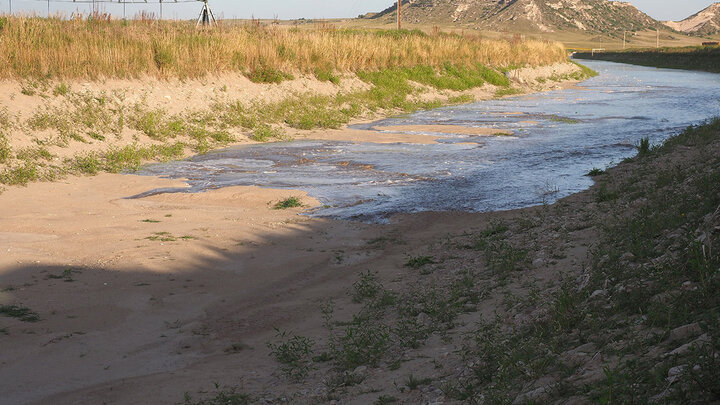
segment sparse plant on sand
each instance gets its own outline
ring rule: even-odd
[[[301,201],[299,197],[292,196],[278,202],[273,205],[273,209],[278,210],[301,207],[303,206]]]

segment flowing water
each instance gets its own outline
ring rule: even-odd
[[[591,168],[604,168],[636,153],[635,146],[644,136],[657,143],[689,126],[720,114],[720,74],[658,69],[605,62],[582,61],[601,74],[576,88],[437,109],[379,121],[363,127],[379,127],[393,125],[453,125],[513,130],[514,136],[477,136],[438,133],[441,142],[434,145],[357,143],[329,141],[301,141],[232,147],[180,161],[147,166],[140,174],[187,178],[190,188],[184,192],[195,192],[235,185],[254,185],[276,188],[303,189],[326,205],[309,213],[314,216],[377,222],[386,221],[392,214],[425,211],[488,211],[512,209],[546,203],[588,188],[593,182],[586,174]],[[173,188],[145,193],[180,192]]]

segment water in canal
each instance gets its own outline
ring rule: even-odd
[[[309,213],[314,216],[377,222],[386,221],[392,214],[425,211],[488,211],[512,209],[546,203],[588,188],[593,181],[585,175],[593,167],[604,168],[636,153],[635,144],[644,136],[657,143],[687,127],[720,114],[720,74],[659,69],[596,61],[580,61],[601,73],[576,88],[442,108],[379,121],[367,127],[398,125],[454,125],[512,130],[513,136],[479,136],[440,134],[440,143],[432,145],[359,143],[328,141],[300,141],[231,147],[180,161],[151,165],[143,169],[142,174],[188,179],[190,193],[236,185],[255,185],[274,188],[302,189],[326,205]],[[171,192],[180,190],[155,190],[150,192]]]

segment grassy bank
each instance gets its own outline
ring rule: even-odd
[[[517,42],[484,39],[478,36],[465,36],[442,34],[430,36],[418,31],[371,31],[327,28],[319,29],[278,28],[273,26],[241,25],[222,26],[211,30],[197,30],[190,22],[112,21],[100,18],[67,20],[56,19],[3,17],[0,21],[0,78],[52,77],[57,78],[135,78],[145,76],[190,78],[226,72],[242,72],[259,81],[276,81],[300,73],[322,76],[339,72],[377,71],[384,69],[421,66],[442,67],[447,63],[468,68],[478,63],[495,67],[545,65],[566,60],[565,51],[561,44],[532,40]]]
[[[706,71],[716,73],[720,73],[720,47],[683,47],[679,48],[667,48],[610,52],[597,52],[593,54],[586,52],[575,53],[575,57],[579,59],[601,60],[646,66],[664,68]]]
[[[287,131],[340,127],[354,119],[409,112],[476,100],[471,90],[490,84],[498,96],[518,93],[504,73],[515,67],[532,67],[568,61],[561,44],[538,41],[507,41],[443,34],[431,36],[421,32],[278,28],[252,25],[222,27],[211,30],[197,30],[190,24],[178,22],[110,21],[102,19],[72,20],[3,17],[0,21],[0,77],[21,83],[19,94],[10,94],[9,101],[14,104],[35,103],[28,113],[13,112],[0,104],[0,184],[23,185],[33,181],[52,180],[71,174],[92,174],[137,169],[142,162],[172,159],[217,148],[241,140],[264,141],[287,138]],[[139,90],[91,90],[81,79],[134,78],[181,82],[196,80],[195,86],[208,87],[203,81],[224,73],[241,73],[254,83],[256,93],[263,94],[283,82],[297,83],[276,100],[227,96],[229,83],[206,89],[212,94],[200,103],[182,101],[179,94],[166,96],[187,107],[181,112],[172,112],[149,103],[141,81]],[[590,74],[585,70],[549,80],[579,80]],[[342,81],[348,80],[363,84],[343,90]],[[315,91],[323,84],[325,92]]]
[[[720,144],[720,120],[690,129],[658,146],[640,143],[637,156],[606,172],[595,171],[597,186],[582,195],[550,206],[499,216],[481,229],[458,229],[457,234],[430,241],[425,250],[408,254],[400,273],[367,271],[359,274],[344,299],[321,305],[326,332],[312,337],[281,331],[268,344],[269,356],[278,362],[278,370],[295,383],[298,390],[323,384],[325,393],[320,398],[287,397],[309,402],[362,397],[380,404],[399,402],[417,403],[440,399],[476,403],[556,403],[589,401],[595,403],[705,403],[720,400],[717,376],[720,371],[720,257],[716,251],[720,236],[720,158],[715,152]],[[384,250],[403,245],[402,234],[367,242],[370,249]],[[217,398],[234,393],[250,403],[258,399],[253,392],[220,391]],[[393,388],[372,390],[384,381],[395,381]]]

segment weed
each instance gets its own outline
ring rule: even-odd
[[[587,176],[596,177],[594,176],[599,176],[605,174],[605,171],[601,169],[597,168],[592,168],[587,174]]]
[[[233,343],[223,351],[226,353],[231,354],[238,353],[249,348],[246,344],[240,343]]]
[[[273,205],[273,209],[278,210],[301,207],[303,206],[301,201],[300,198],[296,197],[292,196],[294,197],[289,197],[281,201],[280,201]]]
[[[372,404],[377,405],[384,405],[394,403],[398,403],[399,399],[393,396],[383,394]]]
[[[61,84],[56,85],[53,90],[53,95],[56,96],[64,96],[68,94],[69,90],[70,90],[68,85],[64,83],[59,83]]]
[[[548,119],[553,122],[558,122],[570,124],[576,124],[581,122],[581,121],[567,117],[560,116],[556,115],[550,115],[549,114]]]
[[[168,242],[177,241],[177,237],[173,236],[171,233],[167,232],[157,232],[152,235],[148,237],[144,238],[148,240],[155,241]]]
[[[643,157],[649,155],[651,150],[650,145],[650,141],[648,137],[645,137],[640,139],[636,145],[636,148],[638,152],[638,157]]]
[[[9,317],[16,318],[24,322],[36,322],[40,320],[39,315],[35,312],[26,307],[22,306],[12,305],[0,305],[0,314]]]
[[[5,136],[1,134],[0,135],[0,164],[4,164],[8,162],[11,156],[12,152],[12,150]]]
[[[39,172],[36,164],[29,162],[25,162],[21,165],[8,168],[0,172],[0,183],[8,185],[26,185],[30,182],[37,180],[40,178]]]
[[[411,391],[416,389],[422,386],[430,384],[433,380],[430,378],[426,378],[420,379],[416,377],[412,374],[410,374],[407,378],[405,382],[405,386]]]
[[[157,68],[162,71],[170,68],[174,62],[174,58],[173,54],[171,50],[165,47],[155,44],[153,47],[153,60]]]
[[[329,70],[320,69],[316,69],[314,73],[316,78],[321,81],[325,81],[330,82],[336,85],[340,84],[340,78],[331,71]]]
[[[283,365],[281,370],[289,377],[298,381],[305,378],[312,368],[312,349],[315,343],[312,339],[276,329],[276,338],[279,339],[279,343],[266,343],[270,351],[270,355]]]
[[[495,97],[498,98],[515,95],[521,94],[524,92],[520,89],[515,88],[511,87],[506,88],[498,89],[495,94]]]
[[[285,131],[281,128],[268,125],[261,125],[253,131],[251,138],[256,141],[261,142],[266,142],[272,139],[283,139],[285,136]]]
[[[48,279],[61,279],[65,282],[74,282],[73,276],[74,270],[72,269],[66,269],[59,275],[55,275],[51,274],[46,277]]]
[[[436,264],[434,256],[418,256],[416,257],[410,257],[405,264],[406,267],[409,267],[414,269],[418,269],[428,264]]]
[[[391,343],[391,336],[390,329],[381,322],[364,317],[354,316],[353,321],[346,327],[341,335],[332,337],[330,343],[331,353],[337,364],[340,369],[345,370],[353,369],[361,365],[367,365],[376,366],[389,348]]]
[[[197,401],[193,401],[189,393],[185,393],[183,404],[188,405],[249,405],[255,402],[249,394],[237,392],[237,388],[233,388],[220,390],[217,383],[215,388],[219,390],[212,397]]]
[[[244,73],[252,82],[259,83],[280,83],[285,80],[291,80],[295,78],[293,76],[278,69],[262,63],[257,66]]]
[[[377,276],[377,272],[373,273],[368,270],[366,273],[361,273],[359,279],[353,283],[353,289],[352,298],[354,302],[359,303],[364,302],[365,300],[377,297],[382,290],[383,292],[383,287]]]

